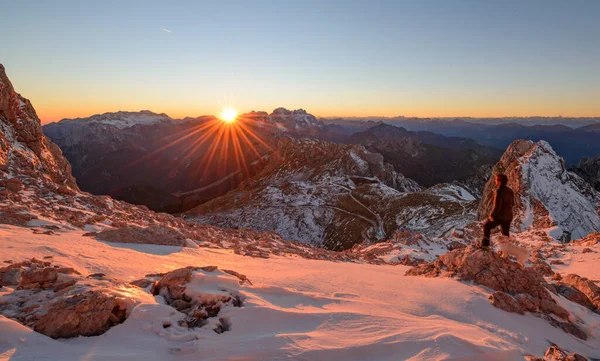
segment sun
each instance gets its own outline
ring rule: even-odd
[[[227,107],[222,110],[220,114],[220,119],[224,121],[229,123],[234,122],[238,115],[238,112],[234,109],[230,107]]]

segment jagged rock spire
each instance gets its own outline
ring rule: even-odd
[[[23,174],[38,174],[45,175],[52,181],[59,184],[63,184],[76,188],[76,184],[71,172],[71,168],[68,162],[62,155],[60,148],[46,138],[42,132],[40,121],[30,101],[26,99],[16,92],[6,74],[4,66],[0,63],[0,163],[4,165],[4,169],[14,175]]]

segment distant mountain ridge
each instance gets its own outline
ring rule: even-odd
[[[121,111],[110,113],[98,114],[85,118],[63,119],[56,123],[51,123],[46,126],[51,127],[58,125],[65,125],[68,123],[71,125],[88,125],[92,123],[103,124],[113,126],[122,129],[137,125],[146,125],[155,124],[163,122],[175,122],[180,120],[173,119],[163,113],[160,114],[154,113],[148,110],[142,110],[138,112]]]
[[[506,121],[495,124],[485,123],[483,119],[471,118],[413,118],[397,117],[395,118],[378,118],[379,121],[404,128],[410,131],[427,131],[449,137],[458,137],[469,138],[481,144],[495,148],[504,149],[517,139],[526,139],[536,142],[542,140],[547,141],[559,155],[565,159],[567,166],[575,165],[584,157],[593,157],[600,154],[600,143],[597,138],[600,118],[547,118],[552,120],[541,125],[524,121],[530,118],[502,118]],[[338,124],[342,126],[349,123],[349,120],[332,119],[323,121],[329,124]],[[374,118],[367,118],[370,123]],[[531,119],[546,119],[535,117]]]
[[[411,124],[428,124],[464,122],[471,123],[489,125],[516,124],[529,126],[540,125],[544,126],[559,125],[564,125],[574,129],[591,125],[600,124],[600,117],[570,117],[556,116],[552,117],[536,116],[526,116],[520,117],[516,116],[510,117],[408,117],[402,116],[390,117],[369,116],[365,117],[328,117],[320,118],[326,123],[340,124],[349,122],[360,123],[369,123],[381,122],[403,124],[407,129],[412,129]]]
[[[462,181],[473,176],[481,166],[494,163],[500,158],[502,150],[481,145],[471,139],[456,137],[446,137],[427,131],[412,132],[405,129],[387,124],[379,124],[367,130],[350,135],[344,142],[352,144],[361,144],[371,151],[382,154],[385,160],[393,165],[397,171],[416,181],[423,186],[432,186],[436,184],[455,181]]]
[[[325,125],[302,109],[290,111],[283,108],[277,108],[270,114],[263,112],[253,112],[240,115],[237,120],[249,131],[263,139],[262,143],[250,134],[241,140],[240,152],[246,162],[246,169],[241,173],[236,154],[232,149],[224,155],[221,150],[215,161],[208,162],[214,145],[218,146],[223,140],[223,132],[208,132],[209,127],[222,124],[215,116],[189,117],[178,119],[149,111],[131,112],[117,112],[94,115],[88,118],[68,119],[45,125],[43,129],[46,135],[58,144],[73,167],[73,172],[81,188],[94,194],[108,194],[125,201],[146,205],[157,211],[180,212],[236,188],[245,178],[252,175],[262,167],[261,158],[270,152],[268,144],[273,144],[278,136],[311,135]]]
[[[254,111],[239,115],[237,121],[257,137],[247,135],[247,141],[253,142],[256,152],[248,146],[242,148],[248,168],[247,174],[241,173],[232,151],[228,156],[218,155],[219,164],[205,164],[206,156],[212,152],[211,144],[219,141],[218,133],[210,134],[204,128],[212,123],[221,123],[213,116],[177,119],[149,111],[104,113],[87,118],[67,119],[43,126],[44,133],[60,146],[73,167],[73,172],[81,188],[95,194],[108,194],[120,200],[146,205],[158,211],[180,212],[237,188],[244,180],[260,171],[270,150],[282,137],[318,139],[340,143],[365,145],[370,151],[384,153],[384,162],[391,162],[399,173],[410,172],[424,186],[457,180],[464,180],[474,175],[479,166],[496,162],[502,152],[492,150],[466,138],[449,138],[426,132],[415,133],[380,123],[373,123],[373,129],[352,135],[344,127],[328,125],[303,109],[291,110],[277,108],[272,113]],[[399,143],[406,150],[400,154],[394,153]],[[452,155],[452,162],[442,161],[448,154]],[[420,166],[411,168],[412,163]]]

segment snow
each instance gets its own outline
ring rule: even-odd
[[[529,191],[530,196],[540,201],[548,211],[552,220],[556,221],[559,227],[553,230],[552,236],[557,237],[562,235],[562,231],[571,232],[573,238],[581,238],[592,232],[600,231],[600,218],[598,211],[600,205],[598,194],[587,185],[588,190],[578,186],[586,183],[576,175],[566,171],[561,159],[546,141],[540,141],[535,146],[533,150],[520,159],[524,188]],[[525,206],[523,225],[525,229],[533,224],[533,207],[526,197],[522,197],[522,201]]]
[[[213,265],[245,274],[254,283],[241,285],[220,273],[197,273],[188,286],[192,293],[228,289],[245,297],[243,308],[224,308],[218,316],[229,319],[233,328],[228,332],[217,334],[208,326],[192,330],[176,325],[183,315],[163,303],[162,296],[132,295],[138,303],[124,323],[112,328],[102,336],[60,340],[52,340],[0,315],[0,360],[147,360],[300,360],[446,360],[457,358],[480,360],[523,360],[523,353],[542,355],[551,342],[589,357],[600,357],[597,338],[600,327],[600,316],[585,311],[561,298],[561,303],[574,310],[576,315],[586,318],[592,338],[583,342],[531,315],[511,314],[492,307],[487,298],[491,292],[485,288],[444,278],[405,277],[405,266],[378,266],[366,264],[318,261],[290,257],[254,258],[236,255],[228,250],[103,243],[82,235],[83,231],[62,229],[55,235],[32,234],[30,229],[0,224],[0,259],[18,261],[33,257],[53,256],[52,262],[77,269],[84,274],[100,272],[117,279],[131,281],[150,273],[165,272],[179,267]],[[169,322],[174,326],[164,329],[164,322]]]
[[[367,173],[369,166],[368,162],[364,160],[355,153],[354,150],[350,150],[349,153],[350,158],[355,162],[358,168],[361,172]]]
[[[121,130],[136,125],[150,125],[165,122],[176,122],[180,120],[170,118],[165,114],[157,114],[146,110],[136,112],[121,111],[112,113],[107,113],[94,115],[88,118],[66,119],[57,124],[63,123],[63,124],[77,124],[86,125],[95,123],[113,126]]]

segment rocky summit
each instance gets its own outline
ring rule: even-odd
[[[519,231],[546,229],[556,239],[567,236],[569,240],[584,237],[590,233],[600,231],[600,194],[580,177],[574,173],[567,171],[563,159],[557,155],[549,144],[544,141],[535,142],[524,140],[517,140],[511,144],[494,168],[494,173],[505,173],[508,178],[508,186],[515,192],[516,202],[515,220],[513,227]],[[485,219],[490,214],[493,204],[495,186],[494,179],[490,178],[485,186],[482,200],[478,210],[479,219]]]

